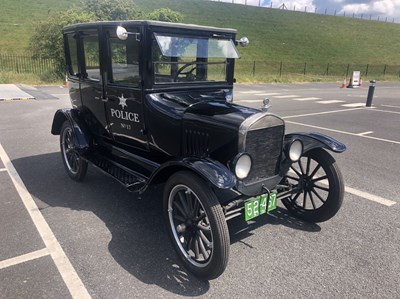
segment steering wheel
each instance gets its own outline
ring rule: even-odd
[[[193,71],[197,69],[197,65],[185,72],[183,71],[187,68],[197,63],[198,62],[190,62],[185,64],[180,68],[179,68],[174,77],[174,82],[177,82],[179,75],[186,75],[186,79],[189,81],[193,81],[197,79],[197,75],[193,74]]]

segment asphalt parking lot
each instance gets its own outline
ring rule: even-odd
[[[153,188],[140,201],[116,182],[91,167],[84,183],[75,183],[66,176],[60,155],[58,136],[51,136],[50,129],[54,112],[59,108],[70,106],[66,87],[42,87],[30,90],[36,99],[0,101],[0,298],[163,298],[186,297],[239,298],[400,298],[400,292],[400,179],[400,83],[384,83],[378,82],[372,108],[365,108],[368,86],[358,89],[340,89],[339,84],[327,83],[235,85],[234,102],[253,107],[260,107],[263,97],[270,97],[272,111],[285,119],[287,132],[304,131],[317,131],[331,136],[345,143],[348,149],[342,154],[335,155],[345,180],[346,190],[343,207],[335,217],[327,222],[316,224],[305,223],[289,216],[282,205],[269,216],[261,217],[247,223],[242,219],[235,218],[229,222],[231,241],[230,261],[224,275],[210,282],[199,280],[183,269],[170,242],[163,222],[160,201],[162,187]]]

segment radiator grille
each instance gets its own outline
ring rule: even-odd
[[[250,131],[248,131],[245,143],[246,145],[245,151],[251,155],[252,159],[252,169],[248,177],[243,181],[246,183],[250,183],[276,175],[279,171],[279,166],[282,149],[284,130],[283,124],[278,126]]]

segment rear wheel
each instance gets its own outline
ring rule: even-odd
[[[212,190],[201,178],[190,172],[183,171],[175,174],[167,181],[164,193],[164,214],[170,236],[177,253],[184,263],[186,268],[198,277],[205,279],[214,279],[221,275],[225,270],[229,257],[229,252],[230,240],[227,226],[221,206]]]
[[[60,144],[61,152],[63,163],[68,174],[73,180],[77,181],[81,181],[85,177],[87,170],[88,165],[87,161],[83,160],[79,153],[76,149],[76,140],[75,135],[69,121],[65,121],[62,126],[60,134]]]
[[[322,149],[318,148],[305,153],[298,162],[293,164],[290,169],[285,178],[298,192],[293,194],[289,197],[283,198],[282,201],[286,208],[295,216],[309,222],[323,222],[333,217],[338,211],[342,204],[344,192],[344,185],[342,176],[334,158],[329,153]]]

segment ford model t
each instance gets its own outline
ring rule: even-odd
[[[72,25],[63,29],[68,81],[72,108],[58,110],[55,114],[51,132],[60,136],[61,156],[67,172],[72,179],[79,181],[84,178],[89,163],[113,177],[131,191],[142,193],[152,184],[164,182],[163,209],[167,229],[176,250],[186,267],[197,276],[211,280],[222,274],[228,262],[230,241],[227,220],[239,216],[249,220],[276,208],[278,198],[293,215],[310,222],[319,222],[327,220],[336,214],[341,205],[344,191],[342,177],[334,159],[327,151],[339,153],[345,151],[345,146],[332,138],[318,133],[303,133],[285,134],[285,124],[282,118],[269,112],[267,103],[258,109],[236,105],[233,100],[234,66],[238,54],[235,45],[248,45],[247,37],[236,41],[236,30],[149,21],[127,21],[123,22],[103,22]]]

